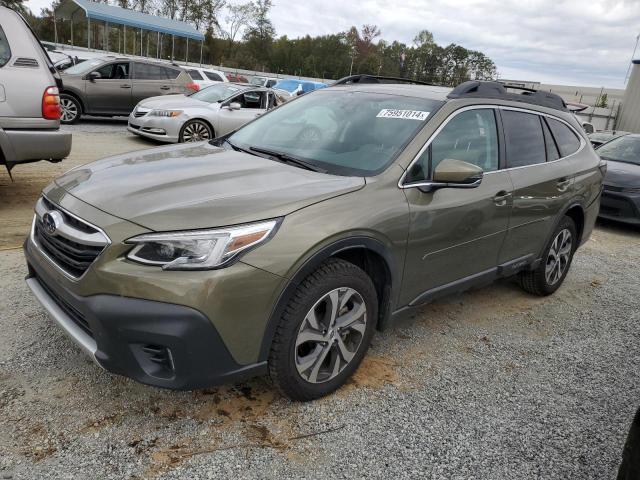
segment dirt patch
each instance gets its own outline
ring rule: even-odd
[[[399,365],[392,360],[381,356],[367,355],[362,362],[360,366],[353,376],[349,380],[343,390],[347,391],[356,388],[368,387],[369,388],[378,389],[390,384],[399,385],[399,376],[397,372]]]

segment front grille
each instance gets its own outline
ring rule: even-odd
[[[134,111],[134,116],[135,118],[139,118],[146,115],[150,110],[141,108],[139,108]]]
[[[33,223],[32,238],[36,246],[57,266],[63,271],[72,277],[78,278],[88,269],[109,243],[107,236],[97,228],[68,213],[42,196],[36,205],[36,216]],[[62,216],[61,224],[53,233],[49,233],[44,227],[43,218],[47,213]]]
[[[134,129],[137,130],[141,128],[139,125],[137,125],[129,123],[129,126]]]
[[[93,338],[93,333],[89,324],[83,314],[72,305],[60,296],[45,283],[42,278],[36,275],[36,277],[42,287],[50,297],[63,311],[68,317],[86,333]]]

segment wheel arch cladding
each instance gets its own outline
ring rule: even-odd
[[[570,217],[574,222],[576,227],[578,240],[577,244],[579,245],[582,239],[583,232],[584,228],[585,218],[585,214],[582,205],[576,203],[571,205],[565,212],[564,215]]]
[[[305,262],[291,278],[280,295],[269,317],[261,345],[259,360],[267,359],[278,322],[291,296],[295,291],[297,287],[307,276],[318,268],[322,263],[330,258],[339,258],[354,264],[363,270],[368,274],[374,284],[378,298],[378,319],[376,325],[379,330],[384,329],[388,324],[390,316],[393,291],[400,284],[394,273],[394,264],[390,252],[381,242],[369,237],[353,237],[338,241],[321,249]]]
[[[79,103],[81,110],[80,114],[84,113],[86,110],[85,104],[84,104],[83,100],[80,95],[72,91],[68,90],[61,91],[61,95],[66,95],[73,98]]]

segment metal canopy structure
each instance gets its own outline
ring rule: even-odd
[[[172,52],[171,56],[173,60],[175,37],[185,38],[187,42],[187,58],[189,39],[201,42],[200,56],[202,57],[202,44],[204,40],[204,35],[189,24],[185,22],[148,14],[102,3],[98,3],[90,0],[65,0],[54,10],[54,30],[56,37],[55,42],[58,44],[56,23],[56,19],[70,20],[71,24],[71,44],[73,44],[73,22],[77,19],[77,15],[84,14],[87,24],[87,48],[91,48],[91,21],[104,23],[106,31],[112,26],[122,26],[125,40],[127,27],[140,32],[140,52],[143,52],[142,39],[142,31],[153,32],[158,35],[158,43],[162,44],[161,35],[171,35]],[[137,34],[134,33],[134,43]]]

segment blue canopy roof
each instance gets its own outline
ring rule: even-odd
[[[67,0],[56,9],[56,15],[62,18],[69,18],[73,11],[79,8],[83,10],[88,18],[107,22],[111,23],[124,25],[135,28],[153,31],[198,40],[204,40],[204,35],[189,24],[185,22],[148,14],[102,3],[99,3],[88,0]]]

